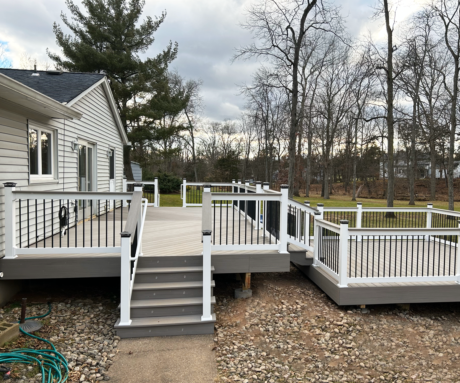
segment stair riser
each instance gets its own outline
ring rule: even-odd
[[[202,281],[203,277],[202,272],[184,272],[180,273],[150,273],[146,274],[140,273],[136,274],[135,279],[136,283],[152,283],[175,282]]]
[[[195,305],[191,306],[164,307],[154,308],[131,308],[131,318],[159,317],[168,316],[196,315],[201,315],[203,310],[202,305]],[[214,313],[213,306],[212,304],[212,313]]]
[[[199,323],[197,324],[192,324],[180,326],[172,325],[174,326],[162,326],[135,328],[120,329],[116,329],[116,334],[122,338],[153,337],[160,336],[198,335],[203,334],[214,334],[214,323]]]
[[[138,263],[138,267],[142,268],[157,267],[184,267],[199,266],[203,266],[202,256],[171,256],[169,257],[139,257]]]
[[[176,289],[154,290],[134,290],[132,294],[132,300],[153,299],[183,298],[196,297],[202,297],[203,293],[202,292],[202,288],[197,288],[195,289],[189,288],[187,289]]]

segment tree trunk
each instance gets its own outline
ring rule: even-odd
[[[453,84],[452,100],[451,109],[450,123],[451,127],[450,132],[449,153],[448,164],[448,209],[450,210],[454,210],[454,164],[455,145],[456,125],[456,113],[458,94],[459,65],[459,60],[458,55],[455,59],[455,64]]]
[[[435,201],[436,193],[436,152],[434,139],[430,141],[430,160],[431,166],[430,187],[430,199],[431,201]]]
[[[388,176],[387,199],[387,207],[394,207],[394,177],[395,179],[394,170],[394,129],[393,106],[394,101],[393,84],[393,32],[391,28],[389,11],[388,0],[384,0],[384,6],[385,20],[387,35],[387,47],[388,51],[387,56],[387,104],[387,118],[386,116],[388,135]],[[394,213],[387,214],[387,216],[394,216]]]

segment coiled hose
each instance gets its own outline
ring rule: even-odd
[[[33,364],[37,363],[41,370],[42,378],[42,383],[63,383],[67,381],[69,372],[66,358],[56,350],[55,346],[50,341],[31,334],[21,329],[19,330],[26,335],[51,345],[51,349],[44,349],[38,350],[25,348],[21,349],[14,349],[7,353],[0,353],[0,364],[14,363]],[[36,319],[45,317],[50,314],[52,307],[50,303],[48,303],[49,311],[45,314],[26,318],[26,320]]]

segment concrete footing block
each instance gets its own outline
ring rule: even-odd
[[[0,321],[0,346],[2,346],[6,343],[11,341],[15,339],[19,336],[19,324],[17,323],[10,323],[2,321],[1,323]]]
[[[237,288],[239,289],[235,289],[235,291],[234,295],[236,299],[247,298],[252,297],[252,291],[251,289],[247,289],[243,290],[242,288]]]

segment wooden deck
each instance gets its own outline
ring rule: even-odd
[[[142,248],[143,257],[166,257],[201,256],[202,250],[201,234],[202,230],[201,208],[154,208],[148,207],[143,235]],[[0,259],[0,267],[4,274],[4,280],[11,279],[75,278],[88,277],[115,277],[120,275],[119,253],[109,253],[59,254],[50,252],[44,255],[20,255],[15,259]],[[240,251],[213,251],[212,258],[215,273],[232,273],[255,272],[288,271],[290,262],[290,254],[279,254],[277,250],[261,251]],[[113,225],[113,213],[93,219],[93,228],[92,246],[97,247],[99,239],[98,230],[100,223],[101,241],[101,247],[106,245],[105,235],[106,221],[109,229],[107,240],[108,246],[119,246],[121,227],[120,219],[121,215],[120,208],[115,211],[115,231]],[[91,247],[91,223],[87,220],[84,225],[80,222],[77,228],[76,242],[78,247]],[[75,247],[75,228],[71,228],[68,234],[61,239],[63,247],[67,247],[67,235],[71,247]],[[41,241],[37,243],[37,247],[50,247],[53,240],[55,248],[59,246],[60,235],[56,234],[53,239],[47,238],[45,243]],[[290,250],[298,255],[305,257],[305,251],[290,245]],[[126,207],[123,212],[123,222],[127,218],[128,212]]]

